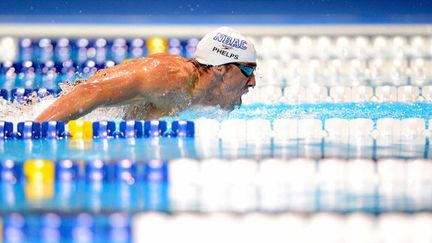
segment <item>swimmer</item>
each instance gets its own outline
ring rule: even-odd
[[[39,114],[35,120],[39,122],[51,120],[69,121],[81,117],[99,107],[126,105],[133,105],[124,118],[146,120],[157,119],[161,117],[174,115],[190,106],[198,105],[209,106],[218,106],[226,110],[232,110],[242,103],[241,96],[256,85],[254,73],[256,66],[256,53],[254,45],[245,37],[236,31],[228,27],[222,27],[206,34],[198,44],[194,59],[188,60],[178,55],[162,54],[156,54],[132,60],[109,68],[99,70],[87,80],[78,84],[69,92],[61,96],[50,106]]]

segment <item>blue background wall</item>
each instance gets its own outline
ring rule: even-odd
[[[143,0],[136,1],[118,0],[93,1],[77,0],[20,0],[0,0],[0,20],[4,22],[18,22],[25,21],[48,22],[135,22],[139,23],[152,22],[184,23],[188,21],[206,23],[214,21],[223,21],[239,23],[321,23],[374,23],[379,22],[418,23],[432,23],[432,0],[409,1],[371,0],[357,1],[335,0],[287,1],[279,0],[266,1],[262,0],[222,0],[214,1],[168,0],[164,1],[158,0],[153,1]],[[116,15],[117,17],[106,18],[108,15]],[[74,15],[73,19],[69,15]]]

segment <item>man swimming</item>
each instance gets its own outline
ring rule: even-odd
[[[66,121],[78,118],[99,107],[135,104],[143,109],[127,111],[126,118],[148,120],[155,119],[169,115],[174,115],[190,106],[196,105],[213,106],[219,105],[222,109],[233,110],[236,105],[241,105],[241,96],[248,92],[249,88],[255,86],[256,51],[252,42],[233,29],[226,27],[221,27],[205,35],[198,44],[194,59],[188,60],[178,55],[156,54],[137,59],[98,71],[86,81],[77,85],[69,92],[59,98],[50,106],[37,116],[36,121],[59,120]]]

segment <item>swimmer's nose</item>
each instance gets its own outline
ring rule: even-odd
[[[248,79],[247,83],[247,87],[250,88],[254,88],[256,84],[256,82],[255,75],[253,75]]]

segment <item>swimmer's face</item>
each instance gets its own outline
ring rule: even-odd
[[[254,72],[256,65],[255,63],[231,63],[225,65],[225,71],[222,82],[220,86],[221,96],[218,100],[221,107],[228,110],[233,110],[237,106],[241,106],[242,102],[241,96],[247,93],[249,89],[255,87],[256,83]]]

